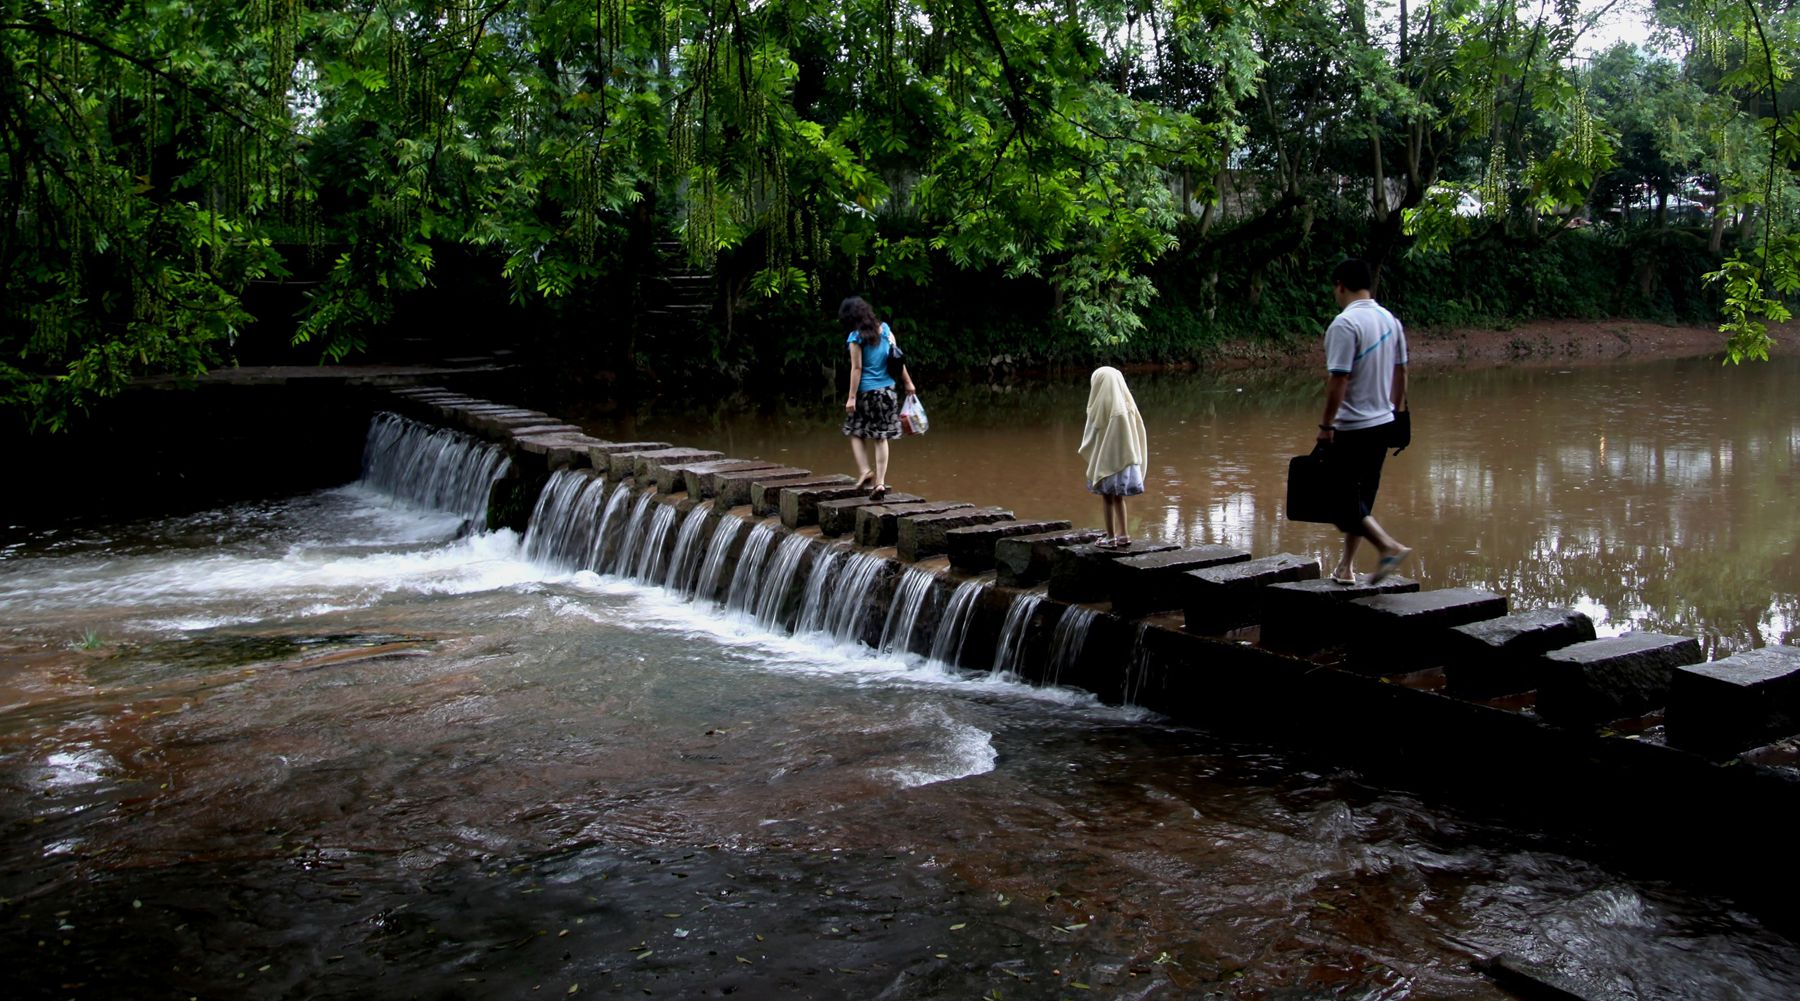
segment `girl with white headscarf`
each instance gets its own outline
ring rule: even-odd
[[[1143,468],[1147,461],[1146,431],[1135,401],[1120,372],[1108,365],[1093,372],[1083,435],[1078,451],[1086,461],[1086,480],[1089,491],[1102,497],[1106,535],[1096,544],[1112,548],[1129,546],[1131,541],[1126,521],[1124,497],[1144,493]]]

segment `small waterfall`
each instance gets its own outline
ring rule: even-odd
[[[904,572],[894,594],[878,647],[881,652],[907,652],[917,619],[939,573],[923,570],[917,567],[908,567]]]
[[[887,561],[870,553],[852,553],[833,580],[822,627],[839,643],[859,642],[864,634],[871,594]]]
[[[822,631],[826,625],[834,573],[845,557],[847,551],[837,546],[832,546],[816,556],[804,588],[801,606],[795,629],[796,634]]]
[[[622,536],[617,553],[611,568],[612,572],[621,577],[628,577],[634,568],[643,526],[652,500],[652,492],[646,491],[639,496],[622,531]]]
[[[1056,686],[1064,669],[1074,666],[1079,660],[1090,629],[1099,613],[1095,608],[1079,605],[1069,605],[1061,616],[1052,634],[1046,660],[1045,685]]]
[[[756,596],[769,544],[775,533],[770,524],[765,521],[755,525],[746,539],[731,581],[725,607],[731,611],[748,611],[752,600]]]
[[[1148,677],[1150,664],[1150,654],[1147,648],[1146,639],[1150,626],[1148,622],[1139,621],[1136,626],[1132,653],[1126,672],[1123,696],[1123,705],[1134,707],[1138,705],[1137,700]]]
[[[666,547],[665,542],[676,517],[675,508],[669,504],[654,504],[648,527],[644,534],[644,541],[638,548],[636,564],[631,573],[632,579],[648,584],[659,582],[665,570]]]
[[[373,416],[366,439],[360,482],[389,495],[416,505],[459,515],[481,530],[486,527],[488,497],[494,484],[511,470],[511,462],[500,447],[451,430],[435,428],[386,412]]]
[[[593,477],[567,470],[560,470],[553,474],[541,492],[528,522],[523,547],[527,560],[564,569],[583,569],[591,565],[588,559],[596,526],[595,513],[605,485]]]
[[[792,533],[781,541],[764,575],[760,593],[756,598],[755,617],[760,626],[773,631],[786,631],[782,613],[798,571],[799,563],[812,544],[811,540],[804,536]]]
[[[1039,591],[1020,592],[1010,604],[998,637],[992,672],[995,676],[1016,674],[1027,631],[1035,611],[1045,598],[1044,592]]]
[[[696,598],[711,600],[718,594],[723,567],[743,522],[730,514],[721,517],[708,544],[692,594]]]
[[[930,650],[930,659],[950,667],[957,667],[961,660],[962,648],[974,617],[972,613],[981,591],[994,583],[991,577],[969,579],[959,585],[950,598]]]
[[[702,552],[698,543],[700,535],[712,505],[710,500],[693,507],[684,518],[678,531],[667,572],[662,582],[665,587],[685,597],[692,593],[693,580]]]
[[[629,484],[621,483],[614,487],[606,502],[595,533],[586,566],[603,572],[610,539],[609,528],[618,525],[615,516],[622,507],[630,489]]]

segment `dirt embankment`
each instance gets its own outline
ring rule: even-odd
[[[1409,361],[1413,369],[1512,366],[1566,367],[1637,360],[1723,355],[1725,336],[1714,326],[1674,326],[1638,321],[1542,321],[1523,323],[1505,330],[1468,328],[1408,330]],[[1303,367],[1319,363],[1318,345],[1309,343],[1278,347],[1241,341],[1224,346],[1215,364],[1222,369],[1283,364]],[[1771,356],[1786,355],[1800,348],[1800,320],[1770,327],[1776,343]]]

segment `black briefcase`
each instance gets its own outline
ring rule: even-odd
[[[1352,483],[1343,477],[1334,475],[1329,457],[1329,445],[1320,441],[1310,454],[1292,457],[1289,462],[1285,510],[1287,518],[1292,521],[1332,524],[1348,524],[1358,520],[1350,515],[1359,509]]]

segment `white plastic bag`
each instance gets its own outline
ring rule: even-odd
[[[900,420],[903,436],[916,436],[926,434],[929,423],[924,407],[915,394],[908,394],[900,410]]]

